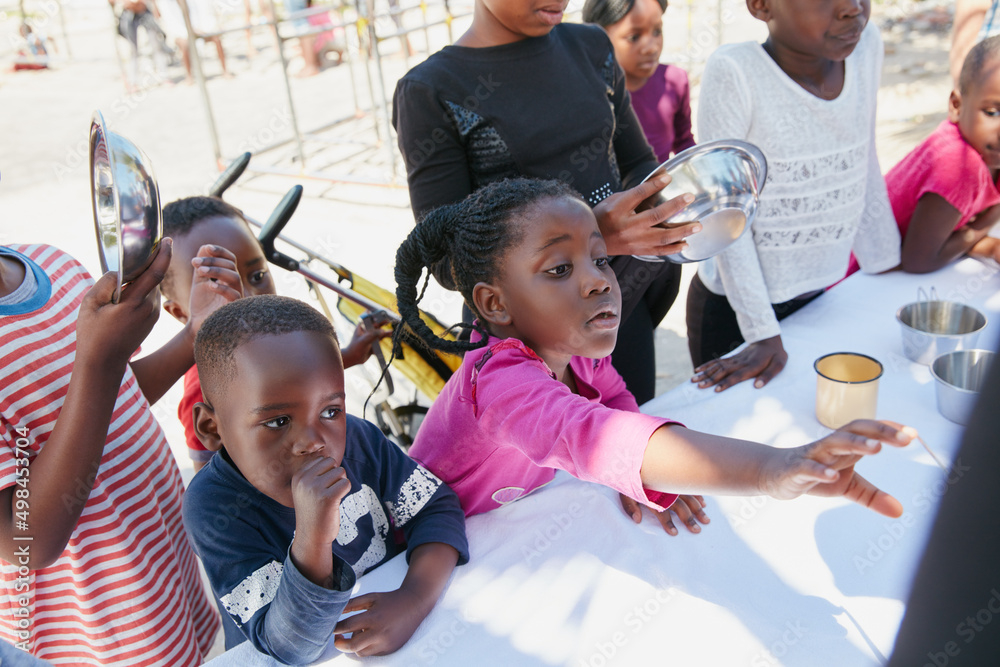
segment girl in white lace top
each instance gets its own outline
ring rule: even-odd
[[[866,273],[890,270],[900,262],[900,240],[877,159],[874,139],[876,100],[883,54],[882,42],[875,26],[867,26],[870,9],[869,0],[748,0],[751,13],[768,24],[769,38],[762,44],[751,42],[721,46],[708,60],[702,82],[699,105],[699,134],[703,141],[736,138],[760,146],[768,161],[768,175],[752,230],[724,253],[701,264],[688,296],[689,345],[695,367],[694,381],[719,391],[751,377],[760,388],[784,368],[787,356],[781,343],[779,319],[793,312],[844,276],[852,249]],[[750,344],[733,357],[718,359],[746,341]]]

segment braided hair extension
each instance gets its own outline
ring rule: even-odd
[[[518,178],[493,182],[474,192],[458,203],[443,206],[429,212],[409,235],[397,251],[395,268],[397,307],[406,327],[397,327],[394,348],[398,347],[408,328],[430,348],[458,354],[486,345],[487,332],[480,326],[464,322],[457,326],[476,329],[484,338],[476,342],[447,340],[435,335],[420,317],[418,305],[425,291],[430,277],[429,271],[418,294],[417,286],[424,271],[446,258],[450,259],[452,280],[471,310],[478,316],[473,300],[473,289],[477,283],[494,281],[500,274],[505,252],[521,239],[520,221],[536,204],[545,199],[566,197],[580,200],[580,195],[561,181]]]

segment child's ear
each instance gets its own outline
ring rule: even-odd
[[[770,4],[769,0],[746,0],[746,4],[749,11],[752,16],[757,19],[766,22],[770,20]]]
[[[480,282],[475,285],[472,296],[475,309],[485,321],[486,323],[499,326],[505,326],[511,324],[511,318],[505,307],[502,292],[494,286],[489,284]]]
[[[213,408],[204,402],[197,402],[193,408],[193,423],[195,432],[198,438],[205,447],[207,449],[214,452],[219,450],[222,446],[221,436],[219,435],[217,419]]]
[[[948,106],[948,120],[953,123],[958,123],[961,110],[961,94],[957,89],[953,89],[950,94]]]
[[[178,304],[172,300],[167,299],[162,304],[165,311],[167,312],[177,320],[183,324],[186,324],[188,320],[188,316],[184,309]]]

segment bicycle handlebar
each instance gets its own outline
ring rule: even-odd
[[[245,152],[231,163],[216,180],[209,189],[208,194],[213,197],[221,197],[226,190],[239,179],[246,169],[252,156],[251,152]]]
[[[275,240],[291,217],[298,205],[304,188],[300,185],[295,185],[288,192],[274,210],[262,229],[258,237],[268,261],[289,271],[296,271],[300,268],[298,261],[275,249]]]

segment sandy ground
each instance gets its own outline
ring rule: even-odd
[[[105,0],[63,0],[61,15],[55,0],[25,0],[35,28],[55,38],[59,52],[48,71],[11,72],[18,20],[16,5],[0,5],[0,242],[48,242],[70,251],[95,274],[100,271],[91,213],[87,138],[92,111],[101,110],[111,129],[141,145],[155,167],[163,202],[205,191],[218,173],[206,106],[198,87],[185,85],[179,66],[157,74],[149,58],[143,59],[136,92],[126,92],[118,52],[125,54],[125,42],[115,35],[112,16]],[[247,175],[225,196],[252,216],[264,220],[290,186],[302,182],[306,194],[288,229],[289,237],[391,289],[393,255],[413,223],[401,168],[382,113],[370,111],[379,99],[379,70],[371,60],[331,67],[316,77],[290,80],[296,115],[291,114],[274,37],[267,28],[257,28],[252,36],[258,54],[248,57],[244,32],[224,37],[232,78],[223,78],[213,49],[202,49],[211,109],[224,162],[245,150],[255,151],[254,167],[291,174],[258,173]],[[950,3],[922,2],[889,2],[875,6],[872,19],[882,27],[887,50],[878,110],[877,142],[884,171],[927,135],[944,116],[949,88],[947,56]],[[722,41],[760,40],[766,32],[738,0],[725,0],[718,6],[672,3],[667,15],[665,61],[679,62],[690,70],[695,96],[703,62],[721,36]],[[682,297],[657,331],[658,391],[666,391],[689,378]],[[449,41],[444,26],[412,34],[417,58],[403,58],[398,40],[386,40],[381,64],[387,97],[406,68]],[[175,415],[179,384],[153,408],[167,432],[186,478],[192,474]],[[454,294],[432,288],[423,305],[449,323],[457,319],[461,304]],[[335,123],[330,130],[312,132],[305,148],[304,170],[292,143],[269,151],[268,146],[292,136],[294,122],[305,132]],[[178,326],[164,313],[143,349],[154,349],[176,332]],[[281,294],[305,295],[299,277],[285,273],[277,280]],[[353,376],[351,394],[359,402],[370,386],[364,377]],[[301,66],[295,41],[285,46],[293,71]],[[460,17],[452,27],[458,36],[469,21]],[[419,11],[406,15],[407,25],[419,24]],[[429,17],[439,17],[438,2],[430,2]],[[459,15],[471,2],[451,4]],[[692,265],[685,265],[685,282],[693,273]],[[382,20],[379,30],[392,29]],[[327,180],[312,177],[322,171]]]

